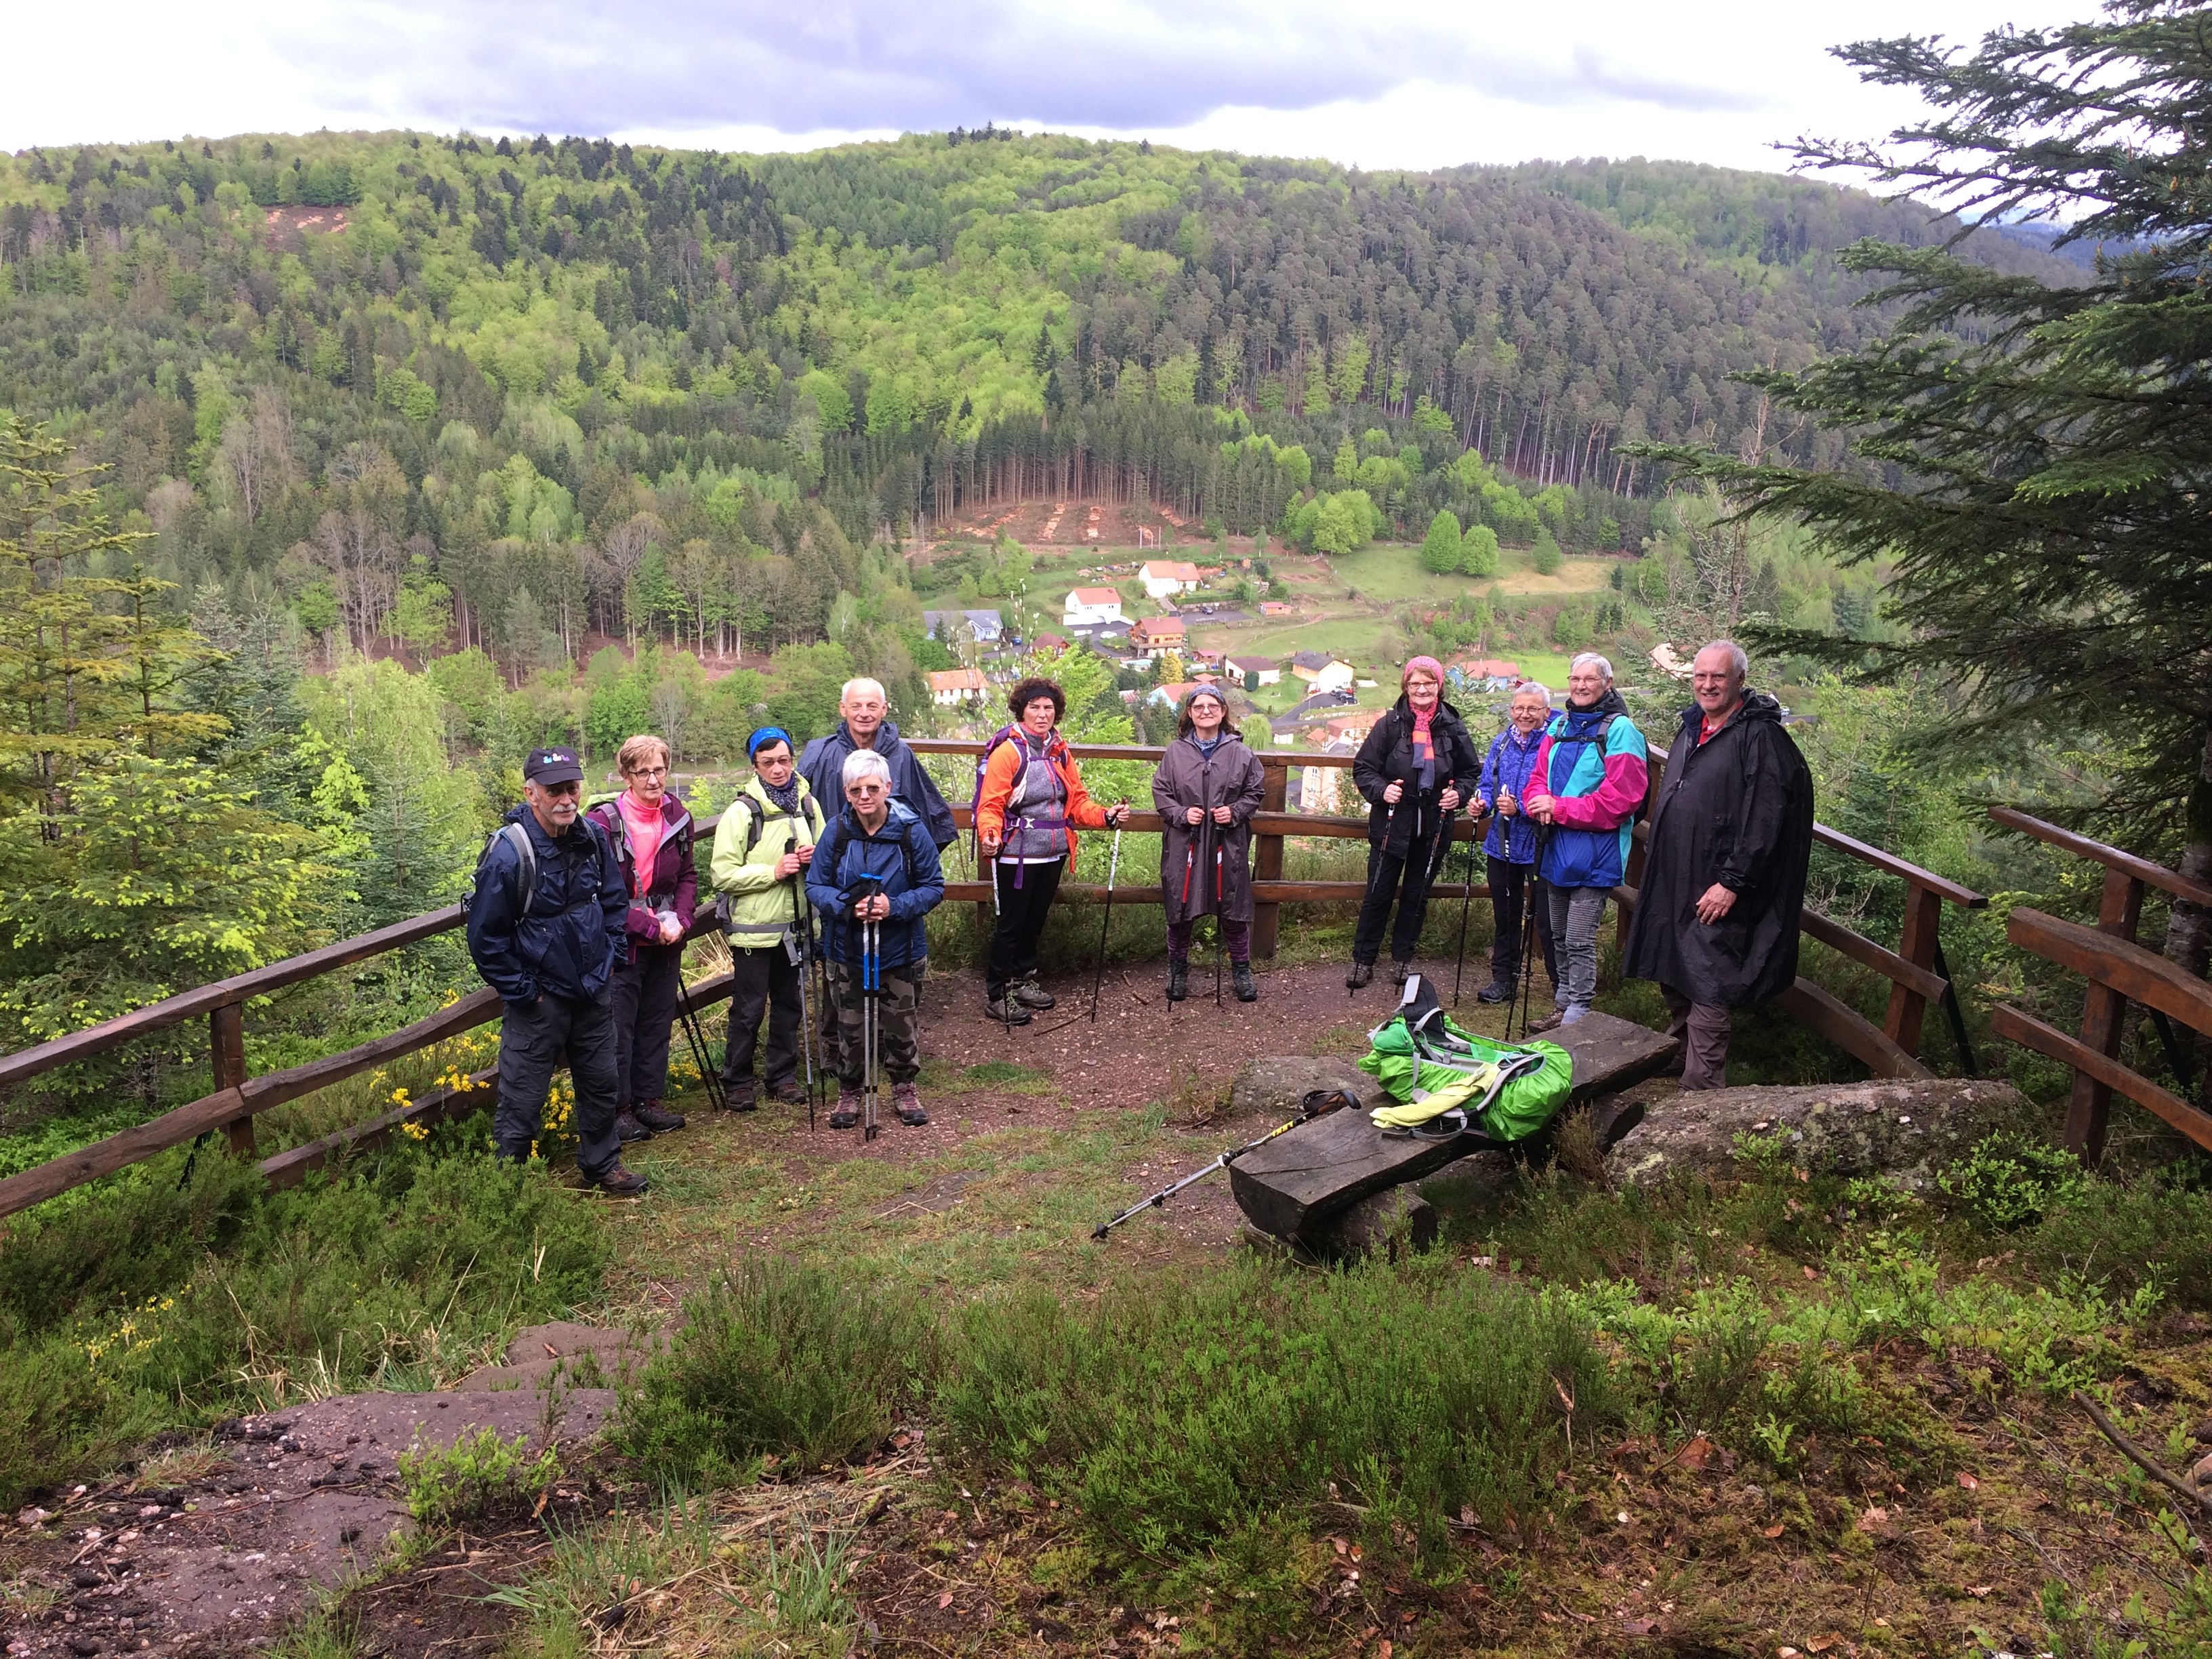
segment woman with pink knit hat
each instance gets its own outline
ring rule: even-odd
[[[1444,859],[1457,809],[1474,796],[1480,770],[1479,753],[1460,714],[1442,697],[1443,668],[1436,659],[1423,654],[1407,662],[1401,678],[1401,696],[1370,732],[1353,763],[1354,784],[1370,805],[1367,885],[1355,933],[1353,959],[1346,983],[1354,991],[1370,982],[1387,928],[1390,937],[1393,985],[1403,984],[1425,919],[1430,887]],[[1397,907],[1395,927],[1390,925],[1394,896]]]

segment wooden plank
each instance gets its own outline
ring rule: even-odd
[[[386,1145],[401,1123],[430,1124],[493,1109],[498,1102],[497,1069],[495,1066],[470,1074],[468,1090],[440,1089],[405,1106],[287,1150],[260,1162],[260,1172],[272,1187],[296,1186],[309,1172],[325,1166],[333,1158]]]
[[[1256,909],[1261,902],[1359,902],[1364,893],[1364,883],[1351,881],[1267,881],[1255,879],[1253,885]],[[1116,905],[1163,903],[1163,892],[1157,880],[1117,884],[1114,897]],[[992,896],[989,883],[950,880],[945,883],[946,902],[978,901],[988,906]],[[1103,901],[1106,890],[1102,883],[1062,883],[1054,901],[1085,903]],[[1463,892],[1461,883],[1438,881],[1431,887],[1431,902],[1457,902]],[[1472,896],[1488,897],[1492,890],[1480,882],[1472,886]]]
[[[1808,908],[1801,913],[1801,930],[1807,935],[1898,983],[1909,987],[1929,1000],[1941,1000],[1948,982],[1931,969],[1920,967],[1857,933]]]
[[[1990,808],[1989,817],[1996,823],[2081,857],[2087,858],[2185,902],[2212,908],[2212,890],[2164,866],[2008,807]]]
[[[243,1005],[231,1002],[216,1009],[210,1015],[212,1084],[216,1092],[241,1087],[247,1079],[243,1047]],[[254,1132],[251,1115],[241,1115],[226,1126],[228,1144],[233,1157],[251,1158],[254,1151]]]
[[[2077,1071],[2069,1091],[2064,1136],[2067,1146],[2093,1167],[2101,1161],[2108,1125],[2111,1089],[2094,1076]],[[2108,1057],[2117,1057],[2124,1033],[2126,999],[2118,992],[2093,978],[2085,995],[2081,1042],[2093,1050]],[[2123,870],[2107,869],[2100,893],[2098,933],[2132,945],[2136,933],[2144,886]]]
[[[1383,1189],[1422,1177],[1481,1147],[1472,1137],[1436,1144],[1382,1136],[1363,1110],[1336,1112],[1305,1124],[1231,1165],[1231,1190],[1245,1215],[1261,1230],[1285,1239]],[[1544,1035],[1570,1052],[1574,1062],[1572,1099],[1584,1100],[1627,1086],[1658,1071],[1679,1048],[1675,1039],[1611,1016],[1594,1012],[1575,1024]]]
[[[2127,1000],[2164,1012],[2203,1033],[2212,1034],[2212,983],[2192,975],[2161,955],[2133,942],[2023,907],[2011,912],[2007,933],[2014,944],[2118,991]]]
[[[1368,819],[1363,816],[1310,814],[1283,811],[1279,802],[1271,808],[1263,794],[1263,809],[1250,820],[1255,843],[1268,837],[1310,837],[1321,839],[1363,840],[1369,838]],[[1159,834],[1164,827],[1158,812],[1133,810],[1124,826],[1132,834]],[[1455,842],[1474,840],[1486,827],[1486,818],[1475,819],[1462,812],[1455,817],[1451,839]],[[956,827],[964,833],[972,830],[972,810],[964,805],[951,808]],[[1265,847],[1255,844],[1255,867],[1256,874],[1266,875]],[[1083,831],[1086,834],[1107,833],[1101,831]]]
[[[1276,954],[1279,938],[1280,900],[1260,897],[1256,888],[1261,879],[1272,884],[1280,879],[1284,863],[1284,830],[1259,828],[1255,817],[1280,818],[1287,801],[1287,765],[1263,763],[1262,811],[1255,817],[1252,876],[1255,883],[1254,914],[1249,939],[1250,949],[1262,959],[1272,959]],[[1364,834],[1364,823],[1359,825],[1359,833]],[[1356,820],[1334,820],[1340,823]]]
[[[1933,1075],[1921,1061],[1891,1041],[1881,1030],[1826,990],[1801,976],[1776,999],[1776,1004],[1803,1021],[1808,1027],[1867,1065],[1877,1076],[1923,1079]]]
[[[1909,889],[1899,953],[1907,961],[1931,969],[1941,925],[1942,909],[1940,895],[1916,884]],[[1917,1055],[1923,1029],[1927,998],[1913,987],[1893,981],[1884,1024],[1885,1036],[1905,1053]]]
[[[2013,1006],[2000,1003],[1991,1008],[1991,1029],[1995,1033],[2069,1066],[2138,1103],[2202,1147],[2212,1151],[2212,1114],[2205,1113],[2107,1056]]]
[[[221,1129],[247,1109],[239,1090],[230,1089],[204,1097],[116,1134],[0,1181],[0,1216],[9,1215],[196,1138],[200,1133]]]
[[[1814,842],[1847,854],[1859,860],[1936,895],[1947,902],[1967,908],[1984,908],[1988,902],[1986,896],[1948,878],[1816,822],[1814,827]]]

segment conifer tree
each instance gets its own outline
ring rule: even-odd
[[[1764,643],[1824,659],[1870,681],[1910,678],[1955,693],[1961,712],[1945,735],[1953,743],[2009,732],[2102,753],[2113,769],[2103,821],[2163,829],[2161,852],[2198,883],[2212,881],[2212,399],[2203,368],[2212,358],[2212,155],[2202,116],[2212,92],[2212,46],[2201,7],[2172,0],[2114,0],[2097,19],[2049,29],[1999,29],[1969,53],[1916,38],[1863,42],[1839,50],[1869,80],[1917,90],[1933,112],[1875,145],[1799,140],[1802,161],[1861,170],[1972,216],[2034,216],[2058,223],[2061,240],[2103,244],[2089,281],[2058,288],[1969,264],[1945,251],[1861,242],[1841,256],[1848,269],[1891,279],[1869,302],[1902,307],[1887,337],[1800,371],[1743,376],[1783,405],[1841,434],[1871,466],[1817,471],[1711,453],[1666,452],[1722,487],[1739,511],[1798,520],[1856,563],[1891,562],[1884,611],[1899,637],[1877,641],[1767,629]],[[2201,975],[2212,940],[2212,917],[2177,903],[2166,941],[2168,956]]]

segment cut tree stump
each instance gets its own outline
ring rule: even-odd
[[[1392,1187],[1419,1180],[1486,1145],[1473,1136],[1437,1144],[1383,1136],[1362,1113],[1339,1111],[1302,1126],[1231,1165],[1231,1193],[1255,1226],[1279,1238],[1301,1240],[1327,1218]],[[1572,1100],[1583,1102],[1630,1086],[1659,1071],[1678,1049],[1675,1039],[1614,1017],[1594,1012],[1572,1026],[1542,1034],[1568,1051],[1573,1060]]]

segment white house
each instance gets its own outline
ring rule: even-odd
[[[1351,690],[1355,683],[1356,671],[1352,665],[1319,652],[1299,652],[1292,659],[1291,672],[1307,685],[1309,695]]]
[[[988,648],[998,645],[1003,634],[1002,613],[994,608],[962,611],[924,611],[925,632],[947,643],[957,641],[963,631],[979,645]]]
[[[927,675],[933,704],[941,707],[951,707],[970,702],[981,702],[988,688],[986,678],[981,670],[970,667],[932,672]]]
[[[1120,597],[1114,589],[1103,587],[1079,587],[1068,592],[1064,604],[1063,625],[1071,628],[1093,627],[1123,622]]]
[[[1282,678],[1281,665],[1273,659],[1252,656],[1234,656],[1225,659],[1224,666],[1228,676],[1233,684],[1249,690],[1278,684]]]
[[[1201,576],[1195,565],[1188,562],[1158,561],[1147,561],[1139,567],[1139,577],[1147,596],[1156,601],[1196,591],[1200,585]]]

